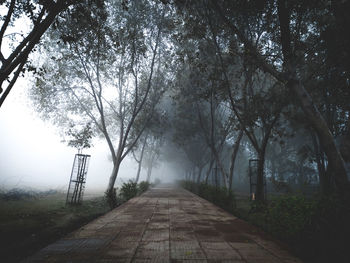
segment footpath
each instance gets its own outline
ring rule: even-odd
[[[261,231],[246,222],[235,217],[214,205],[183,189],[172,186],[164,186],[151,189],[142,195],[132,199],[119,207],[100,217],[60,240],[48,246],[23,262],[111,262],[116,263],[123,262],[157,262],[162,263],[170,262],[174,263],[181,262],[189,263],[194,262],[198,263],[205,262],[275,263],[279,262],[292,263],[303,262],[294,257],[277,242],[271,239]]]

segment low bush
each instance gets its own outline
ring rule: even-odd
[[[286,195],[272,199],[268,204],[263,211],[261,210],[249,214],[248,221],[263,228],[263,229],[289,244],[296,254],[303,258],[312,262],[349,262],[350,252],[348,248],[350,233],[350,207],[336,197],[325,197],[309,199],[301,195]]]
[[[117,188],[113,188],[112,191],[106,191],[105,194],[105,200],[109,207],[110,207],[111,210],[121,204],[120,203],[117,197]]]
[[[143,181],[138,184],[132,180],[127,181],[129,182],[123,183],[123,184],[120,190],[119,196],[121,202],[125,202],[134,197],[141,194],[149,189],[150,185],[150,183],[146,181]]]
[[[126,201],[134,197],[138,194],[138,190],[137,183],[132,180],[129,180],[129,181],[122,184],[119,195],[122,201]]]
[[[139,194],[141,194],[149,189],[150,185],[150,183],[146,181],[143,181],[139,183],[138,186],[138,190]]]
[[[273,199],[267,207],[265,213],[265,219],[267,223],[267,227],[269,232],[277,236],[282,239],[287,240],[296,240],[304,236],[306,230],[309,228],[313,221],[314,216],[316,212],[317,202],[314,200],[307,200],[304,196],[288,195],[287,196],[283,196]]]

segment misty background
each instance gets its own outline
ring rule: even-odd
[[[50,123],[39,118],[32,108],[30,99],[27,96],[28,80],[23,78],[18,81],[17,85],[4,104],[0,112],[0,188],[10,189],[13,188],[27,188],[35,190],[41,190],[54,189],[66,191],[68,187],[74,156],[77,152],[76,149],[67,146],[67,143],[63,142],[58,130]],[[92,148],[84,150],[83,154],[90,154],[91,156],[87,177],[86,188],[86,193],[93,192],[103,193],[106,189],[109,177],[113,166],[111,161],[106,143],[103,139],[94,138],[92,142],[93,146]],[[123,162],[119,177],[117,178],[116,187],[119,187],[122,183],[135,178],[137,170],[137,166],[133,158],[127,157]],[[153,170],[152,181],[157,178],[164,182],[173,182],[176,178],[176,173],[172,164],[162,163]],[[146,176],[144,170],[142,170],[140,179],[144,181]]]

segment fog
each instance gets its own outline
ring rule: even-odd
[[[76,153],[76,149],[67,146],[62,140],[56,127],[40,119],[34,111],[26,94],[27,85],[24,79],[20,79],[7,99],[0,111],[0,188],[30,188],[34,190],[55,189],[65,191],[67,190],[74,157]],[[109,152],[105,140],[94,139],[92,148],[83,151],[91,156],[87,177],[86,192],[98,192],[103,193],[106,189],[109,177],[112,170],[112,163],[109,157]],[[137,170],[137,165],[132,157],[126,157],[122,164],[116,183],[117,188],[123,182],[135,178]],[[154,168],[151,180],[158,178],[163,182],[169,182],[175,179],[176,175],[175,169],[164,164],[162,164]],[[140,180],[144,180],[146,176],[142,170]]]

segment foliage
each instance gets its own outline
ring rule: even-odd
[[[9,201],[15,201],[32,200],[36,200],[40,198],[48,197],[48,196],[57,194],[58,192],[57,190],[53,190],[41,191],[41,192],[30,190],[18,188],[14,188],[7,191],[1,191],[0,194],[0,200]]]
[[[117,189],[115,188],[114,187],[112,191],[106,191],[105,194],[106,203],[108,204],[111,209],[112,209],[118,206],[119,204],[117,196]]]
[[[68,146],[70,146],[76,148],[80,153],[83,149],[88,148],[92,147],[91,141],[93,134],[91,123],[87,123],[82,129],[78,130],[74,128],[74,124],[70,124],[72,125],[66,133],[67,135],[71,137],[71,138],[68,142]]]
[[[26,0],[1,0],[0,5],[1,12],[0,19],[1,24],[0,37],[0,46],[2,46],[0,53],[0,107],[13,87],[19,76],[27,70],[32,71],[36,69],[30,66],[24,67],[28,59],[29,54],[35,49],[41,37],[50,26],[61,11],[74,4],[79,1],[72,0],[68,1],[64,0],[50,1]],[[5,88],[4,82],[9,82]],[[20,26],[21,22],[27,26]]]
[[[143,181],[139,183],[138,186],[138,193],[140,194],[148,190],[150,186],[150,183],[146,181]]]
[[[348,223],[350,219],[350,213],[349,206],[336,197],[332,196],[308,199],[300,195],[286,195],[273,198],[264,209],[252,209],[246,219],[250,222],[261,227],[268,232],[290,244],[294,251],[302,258],[317,260],[317,262],[347,262],[346,258],[348,258],[349,253],[347,245],[350,232],[350,227]],[[255,206],[254,202],[251,206]]]
[[[300,235],[303,235],[306,229],[310,227],[315,213],[316,203],[315,201],[308,200],[304,197],[299,195],[287,195],[273,199],[267,208],[265,221],[266,220],[268,224],[269,233],[270,232],[274,234],[285,240],[294,240],[301,237]]]
[[[319,262],[347,262],[350,257],[350,253],[348,245],[349,244],[350,228],[349,221],[350,223],[350,205],[348,200],[347,204],[336,196],[330,196],[326,197],[324,196],[317,200],[316,205],[314,208],[314,215],[311,223],[307,229],[304,230],[304,235],[297,241],[301,243],[298,248],[302,254],[305,254],[310,257],[319,258]],[[332,254],[328,252],[332,250]]]
[[[143,181],[138,184],[134,181],[130,179],[128,182],[123,183],[119,194],[120,200],[121,202],[125,202],[134,197],[141,194],[149,189],[150,185],[150,183],[145,181]]]
[[[132,180],[129,180],[129,181],[122,184],[119,195],[122,200],[122,201],[126,201],[138,195],[138,190],[137,183]]]

